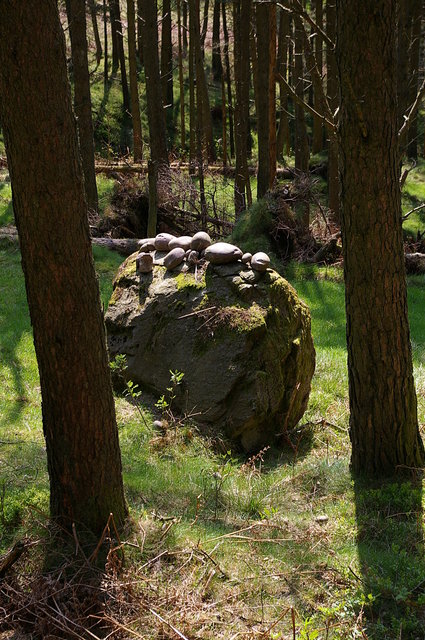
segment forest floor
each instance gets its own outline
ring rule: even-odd
[[[126,493],[132,519],[120,547],[106,536],[103,547],[110,545],[106,572],[99,575],[97,595],[103,606],[95,611],[76,594],[87,586],[68,575],[83,575],[88,563],[72,537],[63,552],[61,573],[46,570],[51,550],[48,522],[49,494],[41,416],[39,380],[17,244],[2,240],[0,252],[0,555],[19,539],[32,544],[0,585],[0,631],[19,628],[48,637],[121,637],[209,639],[214,638],[312,639],[316,638],[423,639],[425,632],[425,578],[422,481],[417,478],[371,483],[352,479],[349,469],[348,405],[343,274],[340,266],[322,267],[291,262],[281,269],[310,308],[317,360],[308,409],[285,450],[266,450],[247,461],[222,440],[207,441],[198,434],[195,424],[168,417],[168,429],[157,431],[152,422],[162,416],[153,399],[144,394],[138,399],[117,395],[116,402]],[[409,276],[409,311],[421,433],[425,436],[425,276]],[[123,258],[97,246],[93,250],[105,308],[112,292],[112,278]],[[409,175],[402,203],[406,212],[425,198],[423,163]],[[5,179],[0,184],[0,227],[13,224],[10,185]],[[101,211],[108,209],[115,180],[99,177]],[[424,226],[424,212],[414,213],[405,224],[412,243]]]

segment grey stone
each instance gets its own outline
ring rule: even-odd
[[[239,248],[234,245],[227,243],[223,242],[219,242],[211,245],[206,248],[205,253],[205,258],[209,261],[214,264],[224,264],[237,261],[243,256],[242,252]]]
[[[251,268],[257,271],[262,272],[266,271],[270,264],[270,258],[266,253],[262,252],[258,252],[253,255],[251,259]]]
[[[138,241],[138,245],[140,249],[140,251],[147,252],[156,250],[155,249],[155,238],[146,238]]]
[[[205,232],[200,231],[193,235],[191,244],[191,248],[196,251],[200,252],[206,248],[211,245],[211,239],[209,235]]]
[[[252,258],[252,254],[250,253],[244,253],[241,259],[241,261],[245,264],[251,263],[250,262]]]
[[[141,252],[137,255],[136,262],[136,268],[137,272],[142,273],[150,273],[153,268],[153,257],[151,253],[145,252]]]
[[[190,249],[191,245],[192,237],[188,236],[183,236],[175,238],[174,238],[169,242],[168,249],[171,250],[175,248],[182,248],[186,251]]]
[[[178,266],[183,262],[185,255],[185,251],[182,247],[178,247],[171,250],[163,259],[163,263],[167,270],[172,270]]]
[[[302,416],[307,404],[315,359],[308,309],[288,282],[271,269],[260,275],[260,283],[254,286],[247,283],[238,274],[230,273],[236,265],[215,266],[210,264],[197,280],[193,272],[171,271],[155,266],[151,274],[135,274],[135,253],[122,264],[114,283],[114,290],[106,316],[109,353],[112,360],[119,352],[127,356],[127,378],[161,396],[169,385],[170,370],[179,370],[185,374],[173,404],[174,410],[201,412],[196,421],[219,433],[224,433],[247,451],[257,451],[264,445],[279,441],[279,434],[294,427]],[[247,266],[239,263],[243,273]]]
[[[197,251],[191,250],[187,256],[186,257],[189,264],[196,264],[199,260],[199,254]]]
[[[167,233],[159,233],[155,238],[154,245],[155,243],[155,249],[158,251],[168,251],[169,246],[169,242],[175,238],[176,237],[172,235]]]

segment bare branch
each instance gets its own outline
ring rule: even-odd
[[[404,117],[404,122],[398,133],[399,144],[400,148],[404,143],[407,132],[425,94],[425,79],[424,79],[418,92],[414,102],[410,108],[408,112]]]
[[[421,203],[421,204],[407,212],[406,214],[402,215],[402,221],[405,221],[410,215],[419,210],[425,208],[425,203]]]
[[[322,120],[325,125],[328,129],[331,134],[335,135],[336,131],[336,127],[334,123],[318,112],[311,106],[299,97],[294,90],[286,80],[281,74],[277,74],[277,78],[282,81],[292,98],[296,101],[308,111],[321,120]]]
[[[336,49],[335,48],[335,43],[331,40],[323,29],[315,22],[304,8],[299,0],[288,0],[292,6],[286,6],[276,1],[276,5],[280,7],[283,11],[294,13],[299,15],[307,21],[318,34],[319,34],[332,50]]]

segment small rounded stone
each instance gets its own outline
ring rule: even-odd
[[[140,252],[136,258],[136,271],[140,273],[150,273],[153,269],[153,257],[150,253],[144,252]]]
[[[168,249],[171,250],[175,248],[182,248],[186,251],[191,248],[191,245],[192,237],[188,236],[183,236],[175,238],[174,238],[169,242]]]
[[[246,264],[250,263],[250,262],[252,258],[252,254],[250,253],[244,253],[241,259],[242,263]]]
[[[145,238],[138,241],[138,245],[140,249],[140,251],[146,252],[155,250],[155,238]]]
[[[205,258],[213,264],[220,265],[238,261],[242,256],[242,252],[239,248],[234,245],[227,243],[223,242],[219,242],[209,246],[205,251]]]
[[[191,248],[194,250],[199,252],[205,249],[211,245],[211,239],[209,235],[205,232],[200,231],[196,233],[193,237],[191,243]]]
[[[180,247],[171,250],[164,258],[163,263],[167,270],[172,270],[178,266],[183,262],[185,255],[185,250]]]
[[[258,252],[252,256],[251,261],[251,268],[257,271],[262,272],[266,271],[270,264],[270,259],[268,255],[263,252]]]
[[[167,233],[159,233],[155,238],[155,249],[158,251],[168,251],[169,246],[169,242],[175,238],[176,237],[172,235]]]

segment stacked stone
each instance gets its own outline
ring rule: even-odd
[[[249,253],[244,253],[236,246],[226,242],[212,243],[210,236],[205,232],[200,231],[193,236],[186,236],[176,237],[167,233],[160,233],[154,238],[147,238],[139,241],[140,251],[136,260],[136,270],[141,273],[148,273],[152,271],[155,264],[165,266],[167,270],[171,271],[178,268],[185,262],[189,267],[197,264],[201,261],[208,261],[215,265],[221,265],[239,261],[249,266],[254,270],[260,272],[265,272],[270,264],[270,257],[265,252],[258,252],[253,255]]]

